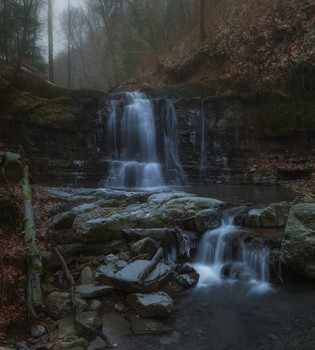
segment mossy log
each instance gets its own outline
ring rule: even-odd
[[[37,318],[37,312],[42,310],[43,306],[43,298],[40,283],[40,279],[42,268],[41,255],[36,243],[36,235],[34,215],[32,200],[31,188],[29,182],[29,167],[26,165],[24,169],[23,196],[24,200],[24,220],[25,244],[27,249],[28,263],[28,276],[27,299],[27,305],[30,316]]]

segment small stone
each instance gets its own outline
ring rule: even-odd
[[[116,266],[118,270],[120,270],[127,266],[129,264],[125,261],[123,260],[119,260],[115,263],[115,267]]]
[[[31,334],[32,338],[38,338],[45,334],[46,330],[44,326],[38,325],[33,325],[31,328]]]
[[[82,285],[86,285],[91,284],[93,280],[93,276],[91,268],[88,266],[86,266],[81,272],[81,283]]]
[[[130,254],[125,252],[120,252],[119,257],[120,260],[129,261],[130,257]]]
[[[118,259],[114,254],[110,254],[106,256],[104,260],[104,263],[107,265],[115,265],[115,264],[118,260]]]
[[[101,305],[102,305],[100,301],[96,299],[95,299],[91,300],[91,301],[87,309],[89,311],[98,311],[100,309]]]
[[[129,308],[122,304],[118,303],[114,305],[114,307],[116,311],[121,312],[119,313],[124,313],[128,311],[129,309]]]
[[[112,266],[107,266],[103,265],[99,267],[98,267],[95,273],[95,281],[99,283],[106,284],[112,284],[114,279],[115,274],[114,270]]]

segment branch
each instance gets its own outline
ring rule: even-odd
[[[69,270],[65,261],[59,251],[57,247],[54,247],[54,250],[59,259],[60,262],[65,275],[70,284],[70,292],[71,302],[73,306],[75,313],[75,321],[77,325],[95,335],[100,337],[106,343],[106,347],[108,348],[115,347],[118,345],[116,344],[112,344],[109,338],[102,332],[96,329],[86,325],[80,321],[79,316],[79,312],[76,301],[75,294],[75,283],[72,275]]]
[[[145,268],[143,272],[139,274],[138,279],[138,284],[142,284],[147,277],[148,277],[151,272],[156,266],[163,256],[164,252],[164,249],[160,247],[152,259],[149,265]]]

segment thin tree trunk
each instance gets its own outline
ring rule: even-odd
[[[3,45],[4,47],[4,54],[6,62],[8,62],[8,43],[7,36],[8,34],[6,30],[5,32]],[[3,0],[3,19],[4,27],[7,28],[7,9],[6,4],[7,6],[7,0]]]
[[[33,4],[33,0],[30,0],[28,5],[27,6],[26,0],[23,1],[24,5],[24,20],[23,29],[22,40],[18,52],[19,50],[16,66],[11,84],[14,84],[16,81],[18,73],[19,72],[22,60],[25,53],[25,47],[29,18]]]
[[[200,0],[200,39],[201,43],[205,41],[206,37],[205,24],[205,0]]]
[[[52,82],[54,82],[54,71],[53,52],[53,28],[52,15],[53,17],[52,10],[52,0],[48,0],[48,42],[49,70],[49,80]]]
[[[71,89],[72,82],[71,75],[71,22],[70,5],[70,0],[68,0],[68,60],[67,64],[68,70],[68,88]]]

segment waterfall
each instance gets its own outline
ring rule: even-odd
[[[261,246],[251,250],[247,248],[242,237],[243,230],[233,224],[233,220],[236,215],[243,210],[243,207],[238,207],[226,211],[223,213],[220,227],[216,229],[206,231],[199,245],[199,249],[195,266],[200,276],[198,286],[205,286],[222,284],[226,282],[233,283],[237,282],[246,284],[249,288],[249,292],[263,292],[270,289],[268,282],[269,280],[269,269],[268,265],[269,255],[269,248]]]
[[[164,136],[164,144],[165,166],[166,177],[169,183],[178,185],[187,183],[187,178],[184,172],[179,158],[178,147],[178,129],[177,118],[174,106],[169,100],[166,100],[162,110],[162,117]]]
[[[121,187],[151,187],[160,186],[164,184],[161,167],[158,161],[156,149],[156,136],[153,112],[150,100],[147,99],[146,95],[139,92],[133,92],[123,94],[124,105],[123,114],[120,123],[117,119],[117,104],[120,101],[112,101],[110,107],[110,115],[107,124],[107,134],[108,146],[110,154],[109,165],[109,177],[106,185]],[[118,147],[118,137],[120,140],[120,147]]]

